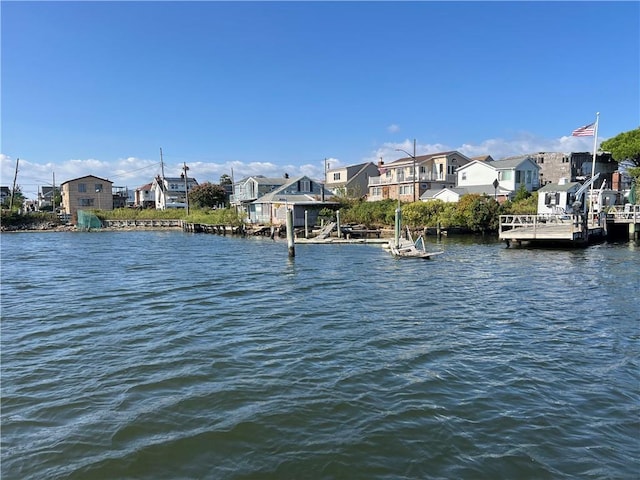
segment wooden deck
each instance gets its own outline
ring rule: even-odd
[[[582,245],[602,237],[605,229],[599,225],[587,225],[585,217],[581,215],[501,215],[500,220],[499,238],[509,245],[514,242],[519,244],[523,242],[532,243],[556,243]]]

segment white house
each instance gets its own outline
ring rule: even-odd
[[[560,179],[560,183],[549,183],[538,190],[538,205],[537,210],[538,214],[554,214],[571,213],[576,193],[581,188],[582,184],[578,182],[570,182],[565,179]]]
[[[445,188],[438,190],[427,190],[420,198],[421,201],[433,200],[435,199],[450,203],[457,203],[464,194],[475,194],[492,196],[497,199],[500,198],[504,198],[509,195],[510,191],[504,189],[499,186],[495,189],[493,194],[487,194],[485,186],[469,186],[465,187],[457,187]]]
[[[146,208],[150,208],[155,207],[155,198],[154,191],[152,191],[152,183],[149,183],[135,189],[134,196],[134,205],[138,207]]]
[[[193,178],[188,178],[185,186],[184,177],[164,177],[157,176],[154,180],[151,187],[155,201],[155,205],[156,209],[163,210],[170,208],[186,208],[187,203],[186,194],[199,183]]]
[[[510,159],[485,162],[475,160],[457,169],[457,187],[476,187],[477,193],[494,196],[501,200],[513,198],[518,189],[524,185],[527,191],[531,192],[539,188],[539,167],[530,157],[525,158]]]

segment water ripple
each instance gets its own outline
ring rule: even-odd
[[[287,259],[285,242],[165,232],[101,233],[48,235],[16,234],[2,237],[2,406],[1,471],[3,479],[168,478],[395,478],[637,478],[640,454],[640,307],[636,302],[640,276],[636,247],[605,245],[578,251],[508,250],[498,243],[445,240],[446,254],[431,262],[396,262],[375,245],[299,245],[295,259]],[[39,281],[43,264],[57,266]]]

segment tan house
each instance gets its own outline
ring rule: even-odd
[[[77,210],[113,210],[112,181],[91,175],[90,175],[62,182],[61,186],[62,208],[65,213],[71,216],[73,222],[77,221]]]
[[[387,199],[397,199],[408,202],[418,201],[421,195],[428,190],[456,187],[456,172],[458,168],[471,162],[470,158],[456,151],[438,153],[402,158],[387,164],[380,161],[378,167],[380,175],[369,177],[367,201],[377,201]]]
[[[372,162],[359,164],[331,169],[326,172],[325,188],[331,191],[338,196],[350,198],[357,198],[365,196],[368,192],[368,187],[369,177],[377,177],[379,173],[377,166]]]

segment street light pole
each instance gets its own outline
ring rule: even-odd
[[[400,151],[403,152],[413,159],[413,201],[415,202],[417,201],[416,196],[416,139],[414,139],[413,144],[413,155],[406,151],[407,150],[400,149],[396,149],[396,151]],[[399,195],[398,193],[398,197],[399,199]]]

